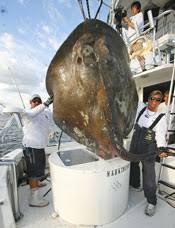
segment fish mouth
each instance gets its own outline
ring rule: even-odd
[[[81,44],[81,40],[79,43],[74,46],[74,51],[72,55],[73,59],[77,58],[76,59],[76,64],[80,66],[82,65],[86,67],[93,67],[97,65],[98,59],[97,55],[94,49],[93,45],[87,44]]]
[[[97,62],[92,59],[93,58],[87,57],[89,58],[85,58],[83,62],[84,62],[84,68],[87,69],[92,68],[96,68],[97,66]]]

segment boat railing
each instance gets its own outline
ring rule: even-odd
[[[158,23],[162,20],[164,23],[165,24],[168,26],[166,27],[167,26],[162,26],[162,28],[163,34],[161,35],[165,35],[168,31],[168,33],[175,33],[175,10],[168,10],[166,11],[165,11],[159,15],[155,18],[157,23]],[[171,29],[169,30],[167,30],[167,27],[169,27],[170,25]]]
[[[6,166],[8,167],[8,171],[10,175],[9,183],[7,183],[9,186],[10,196],[9,196],[11,199],[13,214],[16,221],[17,221],[21,218],[22,214],[20,211],[19,203],[18,190],[17,185],[16,168],[16,161],[12,159],[8,159],[2,158],[0,160],[0,166]],[[1,202],[2,206],[4,204],[3,199]]]
[[[148,21],[139,31],[137,27],[135,32],[126,43],[130,55],[131,49],[135,44],[134,50],[137,51],[130,57],[134,56],[134,61],[131,57],[131,69],[134,74],[140,73],[160,65],[169,64],[174,62],[175,35],[175,10],[168,10],[153,18],[152,12],[150,9],[148,12]],[[140,63],[138,60],[141,55],[144,59],[145,63],[145,68],[141,67]],[[138,44],[139,49],[135,48]],[[144,36],[144,41],[143,39]],[[137,65],[136,63],[137,60]]]
[[[18,117],[18,113],[14,113],[10,115],[8,114],[2,113],[5,115],[1,118],[3,123],[2,123],[0,131],[0,157],[1,157],[5,154],[15,149],[20,147],[21,148],[22,137],[23,133],[22,132],[21,125],[20,121]]]
[[[132,41],[128,42],[129,44],[135,40],[139,37],[149,33],[150,31],[151,33],[154,29],[156,32],[156,38],[157,38],[164,35],[168,33],[170,34],[174,34],[175,32],[175,10],[168,10],[164,12],[157,16],[158,17],[153,18],[152,12],[150,9],[148,12],[148,20],[150,20],[139,29],[138,29],[136,24],[135,27],[136,32],[132,34],[129,38]],[[168,22],[168,28],[170,25],[171,29],[167,30],[168,29],[164,26],[161,27],[161,34],[159,37],[157,34],[157,30],[160,28],[156,28],[158,27],[158,22],[159,24],[162,19],[165,25],[166,21],[166,18],[169,16],[172,16],[172,20]],[[173,18],[174,16],[174,20]],[[136,38],[133,38],[134,37]]]
[[[136,32],[134,33],[130,36],[129,35],[127,42],[128,40],[127,45],[128,45],[132,42],[133,42],[141,36],[142,36],[149,33],[150,32],[152,32],[155,27],[154,22],[153,16],[152,15],[152,11],[150,10],[149,9],[148,14],[149,22],[148,22],[145,24],[139,29],[137,26],[137,24],[134,24],[134,25]]]

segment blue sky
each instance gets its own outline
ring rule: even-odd
[[[21,101],[17,92],[17,90],[14,84],[16,83],[22,95],[25,105],[27,106],[30,96],[34,93],[38,93],[42,95],[43,99],[47,99],[47,93],[45,87],[45,78],[48,66],[59,47],[78,24],[82,22],[83,20],[77,0],[0,0],[0,103],[9,104],[17,106],[21,106]],[[99,2],[98,0],[89,0],[92,16],[95,15]],[[108,9],[107,7],[103,5],[100,16],[101,20],[106,21]],[[110,0],[107,0],[105,2],[109,4]],[[83,0],[84,4],[87,1]]]

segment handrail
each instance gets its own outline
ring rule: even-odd
[[[153,19],[156,21],[167,14],[173,13],[175,16],[175,10],[169,10],[165,11]],[[151,24],[148,22],[142,26],[141,29],[142,30],[143,30]],[[148,30],[143,31],[145,32]],[[155,24],[154,27],[156,26]],[[141,33],[142,35],[142,32]]]
[[[142,32],[140,32],[139,36],[136,37],[136,38],[132,40],[132,42],[134,41],[139,37],[148,33],[156,28],[156,22],[155,23],[154,27],[149,27],[150,25],[150,22],[147,22],[147,23],[143,25],[140,29],[141,31],[148,27],[149,28]],[[173,13],[175,17],[175,10],[168,10],[166,11],[165,11],[153,19],[156,21],[159,19],[166,15]],[[136,31],[132,36],[128,37],[131,38],[137,34]],[[130,41],[129,44],[131,43]]]
[[[174,85],[175,71],[175,60],[174,62],[173,69],[171,79],[169,94],[167,107],[167,111],[166,112],[167,116],[168,130],[170,129],[173,119],[173,116],[169,114],[172,113],[173,113],[174,109],[175,97],[175,87],[173,90]],[[167,136],[167,140],[168,138],[169,140],[170,132],[168,132]],[[172,106],[171,103],[171,97],[173,97],[172,102]],[[175,59],[175,55],[174,53],[174,57]],[[171,109],[169,108],[171,105]]]
[[[161,14],[156,17],[155,16],[155,20],[157,20],[166,15],[167,14],[173,13],[175,16],[175,10],[167,10],[161,13]]]

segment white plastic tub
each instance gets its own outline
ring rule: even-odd
[[[61,151],[60,153],[54,152],[49,158],[50,169],[52,182],[52,189],[55,213],[58,213],[61,218],[73,224],[80,225],[103,225],[111,222],[123,214],[127,207],[128,203],[129,173],[129,162],[117,158],[109,160],[103,160],[96,156],[93,153],[81,148],[81,149]]]

